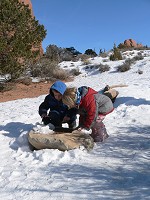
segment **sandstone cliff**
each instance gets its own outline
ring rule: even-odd
[[[122,44],[121,42],[118,46],[122,48],[136,48],[143,47],[143,45],[142,44],[138,44],[135,40],[131,39],[129,39],[125,40]]]
[[[131,39],[128,39],[124,41],[124,45],[128,47],[135,47],[136,48],[144,46],[142,44],[138,44],[135,40]]]
[[[21,2],[25,4],[25,5],[29,5],[29,7],[31,10],[32,16],[33,14],[32,4],[30,0],[19,0],[19,2]]]

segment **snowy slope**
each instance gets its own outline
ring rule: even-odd
[[[127,84],[128,87],[117,88],[119,95],[115,103],[115,110],[105,118],[104,122],[110,136],[104,143],[97,143],[92,151],[88,152],[82,148],[65,152],[61,152],[57,150],[49,150],[49,149],[31,152],[28,145],[27,134],[32,128],[37,126],[42,120],[38,114],[38,107],[43,100],[45,95],[40,96],[37,98],[17,100],[3,103],[0,103],[0,144],[1,148],[0,155],[1,160],[0,165],[0,199],[5,200],[29,200],[33,199],[40,200],[46,199],[51,200],[75,200],[79,199],[90,200],[116,199],[133,200],[144,200],[149,199],[150,193],[150,146],[149,144],[150,138],[150,51],[141,51],[145,58],[136,62],[129,71],[120,73],[116,71],[116,67],[125,61],[113,61],[103,62],[103,58],[97,57],[90,60],[92,65],[101,63],[109,65],[111,69],[107,72],[101,73],[96,69],[86,69],[86,67],[81,61],[75,62],[64,62],[59,65],[63,68],[72,69],[74,64],[82,73],[72,82],[67,83],[68,86],[78,86],[87,85],[98,91],[106,85]],[[126,52],[126,58],[137,55],[138,51],[133,51],[131,56],[131,52]],[[136,73],[139,69],[143,71],[143,74]]]

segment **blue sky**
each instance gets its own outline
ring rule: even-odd
[[[47,35],[42,44],[44,51],[48,45],[53,44],[63,48],[68,47],[73,47],[82,53],[83,53],[88,49],[94,49],[98,54],[100,49],[104,49],[107,51],[113,48],[114,43],[117,45],[122,42],[126,39],[132,38],[138,43],[150,46],[150,0],[31,0],[34,14],[39,23],[44,25],[44,26],[47,31]]]

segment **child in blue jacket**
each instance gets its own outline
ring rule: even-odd
[[[55,82],[50,88],[49,94],[46,96],[44,102],[43,101],[39,107],[39,114],[41,117],[44,124],[46,125],[50,123],[54,125],[54,126],[61,127],[62,125],[62,123],[68,123],[69,127],[70,128],[74,128],[76,125],[76,119],[77,109],[75,108],[68,109],[68,106],[63,103],[62,101],[62,97],[67,88],[65,84],[61,81],[59,80]]]

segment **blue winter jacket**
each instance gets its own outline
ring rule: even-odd
[[[77,109],[71,109],[69,110],[67,105],[63,104],[63,102],[62,101],[58,101],[57,98],[56,100],[52,91],[52,89],[54,89],[56,90],[63,95],[66,89],[66,84],[61,81],[56,81],[51,87],[50,89],[50,93],[46,96],[44,102],[43,101],[39,107],[39,115],[42,116],[44,114],[49,114],[46,112],[56,111],[62,121],[65,115],[66,116],[67,116],[71,118],[75,118],[77,113]]]

